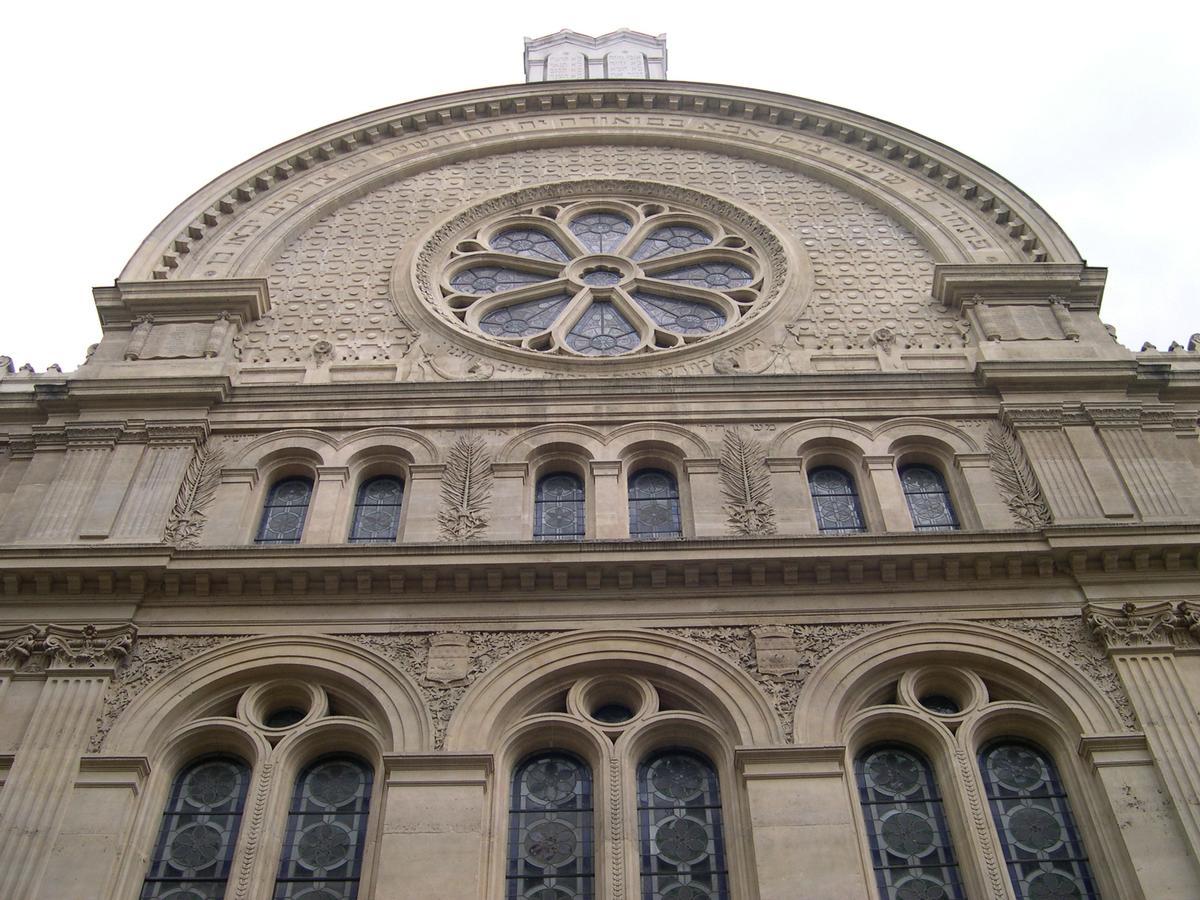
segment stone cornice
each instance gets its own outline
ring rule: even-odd
[[[744,129],[767,128],[817,141],[834,151],[840,145],[907,172],[934,191],[949,192],[972,207],[1011,242],[1017,254],[1031,262],[1080,262],[1079,254],[1064,233],[1037,204],[999,176],[970,159],[920,135],[855,112],[791,96],[743,88],[683,82],[595,81],[508,86],[431,98],[362,115],[295,138],[235,168],[175,210],[144,243],[122,274],[122,280],[167,280],[185,255],[196,252],[207,235],[233,218],[250,203],[274,191],[285,192],[289,181],[302,173],[330,167],[368,147],[417,139],[435,147],[439,131],[507,120],[534,122],[540,115],[573,114],[582,121],[603,113],[626,115],[689,116],[728,122],[710,136],[734,140]]]

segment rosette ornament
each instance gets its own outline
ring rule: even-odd
[[[572,203],[535,206],[492,223],[457,244],[443,275],[441,286],[446,309],[470,329],[498,342],[522,349],[575,357],[608,357],[676,348],[725,331],[750,312],[761,296],[763,268],[749,242],[712,219],[661,204],[588,199]]]

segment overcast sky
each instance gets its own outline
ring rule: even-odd
[[[59,5],[28,0],[8,10],[0,62],[6,132],[0,147],[6,180],[3,232],[5,297],[0,312],[0,352],[41,369],[54,361],[73,369],[100,334],[89,290],[112,282],[145,235],[183,199],[224,171],[277,142],[360,112],[450,91],[522,81],[522,39],[568,28],[595,35],[623,26],[668,37],[669,77],[758,87],[817,99],[890,120],[948,144],[1001,173],[1033,196],[1066,230],[1090,264],[1110,268],[1102,316],[1134,350],[1147,340],[1163,348],[1200,330],[1200,300],[1184,272],[1197,253],[1194,218],[1200,197],[1192,171],[1200,157],[1200,70],[1194,24],[1182,21],[1179,4],[1021,4],[907,3],[607,2],[379,3],[131,2]]]

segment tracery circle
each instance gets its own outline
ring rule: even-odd
[[[708,831],[702,823],[686,817],[669,819],[658,827],[655,837],[659,855],[672,863],[685,863],[697,860],[706,855],[708,847]]]
[[[544,820],[530,826],[524,842],[524,851],[527,859],[542,867],[559,866],[575,856],[579,840],[573,829],[561,822]]]
[[[662,758],[653,764],[650,780],[654,788],[660,795],[673,800],[685,800],[697,796],[704,787],[704,773],[697,763],[685,756],[670,756]]]
[[[934,832],[930,822],[924,817],[912,812],[899,812],[885,819],[881,827],[881,838],[890,851],[904,857],[916,857],[926,854],[933,846]]]
[[[196,768],[187,776],[182,791],[183,796],[190,804],[211,809],[224,803],[233,797],[239,786],[239,770],[232,764],[219,760],[205,763]]]
[[[508,204],[501,199],[489,207],[508,207],[506,212],[489,216],[464,214],[457,221],[470,222],[455,233],[452,225],[437,232],[416,259],[418,293],[441,317],[478,338],[519,351],[563,358],[608,358],[672,350],[727,333],[758,314],[775,297],[785,259],[776,236],[742,210],[696,193],[697,206],[687,204],[693,192],[672,188],[673,202],[649,199],[666,192],[662,186],[646,185],[646,197],[623,190],[605,191],[599,182],[595,192],[586,196],[582,186],[548,186],[547,191],[575,191],[573,198],[556,203]]]
[[[311,870],[328,870],[338,866],[345,862],[351,852],[352,842],[349,830],[340,824],[320,822],[311,826],[302,833],[297,848],[297,858],[302,865]]]
[[[896,895],[897,900],[947,900],[948,896],[944,885],[926,878],[915,878],[897,886]]]
[[[679,885],[667,891],[663,896],[663,900],[711,900],[712,896],[711,892],[697,885],[691,884]]]
[[[1076,880],[1064,874],[1056,872],[1049,872],[1037,876],[1029,882],[1028,897],[1032,900],[1078,900],[1084,896],[1082,889]]]
[[[222,843],[222,831],[211,825],[199,823],[186,826],[172,838],[168,852],[168,858],[172,865],[182,870],[197,870],[212,864],[217,858],[220,852]]]
[[[1044,766],[1040,756],[1028,748],[1017,746],[1007,746],[994,751],[988,757],[988,765],[996,780],[1008,788],[1018,791],[1025,791],[1039,784],[1045,779]]]
[[[539,762],[533,765],[525,777],[528,792],[535,799],[547,805],[554,805],[575,797],[578,775],[576,769],[569,761],[551,758]]]
[[[333,761],[320,765],[308,778],[308,789],[313,799],[325,806],[336,808],[342,806],[357,796],[363,783],[363,776],[359,769],[349,764],[339,761]]]
[[[1058,820],[1048,811],[1034,807],[1020,807],[1009,816],[1009,828],[1018,843],[1024,847],[1035,852],[1045,851],[1061,842],[1063,829]]]
[[[903,796],[912,792],[919,785],[921,774],[921,764],[909,754],[899,750],[882,750],[871,754],[865,764],[866,773],[873,787],[892,796]]]

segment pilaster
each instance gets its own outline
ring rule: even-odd
[[[89,508],[110,463],[118,440],[123,431],[123,425],[112,423],[95,423],[84,425],[69,425],[60,430],[53,429],[40,435],[38,453],[52,452],[62,446],[64,450],[61,466],[44,494],[38,514],[28,532],[30,539],[45,542],[61,542],[75,540],[83,515]]]
[[[799,457],[772,457],[767,459],[767,466],[771,474],[772,492],[775,508],[779,534],[815,534],[818,530],[808,483],[804,475],[804,460]]]
[[[228,546],[252,540],[259,523],[259,516],[252,515],[251,504],[255,494],[258,481],[258,471],[253,468],[223,468],[220,474],[220,481],[204,529],[200,532],[198,543],[205,546]]]
[[[110,537],[118,540],[153,542],[161,539],[195,448],[208,436],[208,425],[204,422],[147,424],[147,442],[118,514]]]
[[[629,537],[628,506],[628,497],[623,489],[621,476],[622,464],[620,460],[593,460],[590,464],[590,472],[592,479],[594,501],[591,505],[594,516],[595,529],[594,536],[599,539],[620,539]]]
[[[725,500],[722,493],[719,472],[719,460],[706,458],[694,458],[684,460],[684,468],[689,485],[696,537],[700,538],[707,537],[728,536],[729,530],[724,511]]]
[[[912,532],[914,529],[911,516],[900,483],[895,463],[895,457],[891,455],[867,456],[863,462],[881,509],[884,523],[884,530],[888,532]]]
[[[502,463],[493,462],[492,469],[493,476],[489,520],[485,536],[488,540],[509,541],[529,540],[531,536],[527,531],[526,523],[530,521],[528,511],[530,502],[528,485],[529,471],[528,464],[524,462]]]
[[[1005,501],[996,486],[992,471],[990,456],[984,452],[977,454],[961,454],[955,457],[955,462],[965,482],[978,519],[977,526],[985,530],[998,530],[1013,528],[1013,518]]]
[[[409,542],[436,542],[440,540],[437,514],[441,501],[441,492],[444,464],[421,464],[409,466],[409,481],[406,487],[405,502],[408,506],[404,522],[404,541]]]
[[[347,535],[336,533],[336,529],[342,526],[342,522],[338,521],[337,511],[342,507],[342,500],[349,478],[349,468],[342,466],[317,466],[313,494],[307,515],[302,536],[302,544],[324,544],[344,542]]]

